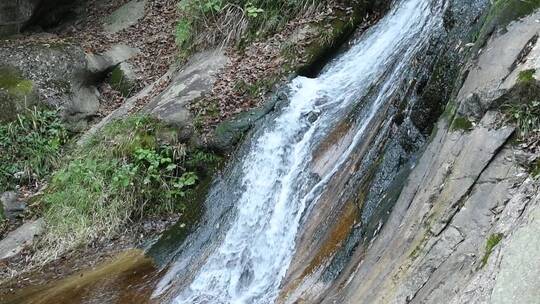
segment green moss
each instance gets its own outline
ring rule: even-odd
[[[124,96],[129,96],[132,92],[135,85],[133,82],[128,79],[124,73],[124,72],[120,66],[118,66],[111,71],[110,82],[111,87],[118,91]]]
[[[21,74],[14,70],[6,67],[0,67],[0,89],[7,91],[9,94],[19,96],[25,96],[30,94],[33,89],[33,85],[32,81],[23,78]]]
[[[536,70],[534,69],[528,69],[530,70],[525,70],[520,72],[518,76],[518,82],[524,84],[524,83],[528,83],[535,82],[536,81],[534,77]]]
[[[529,171],[530,173],[533,177],[537,177],[540,176],[540,159],[537,159],[531,166]]]
[[[21,73],[15,69],[8,67],[0,66],[0,107],[2,110],[0,113],[0,122],[12,121],[16,118],[17,114],[34,104],[36,98],[33,92],[33,85],[32,81],[23,78]]]
[[[451,130],[455,131],[456,130],[463,130],[467,131],[471,129],[472,129],[473,125],[471,121],[468,118],[464,117],[455,117],[453,121],[451,126]]]
[[[486,42],[493,32],[501,29],[505,29],[507,25],[514,21],[531,14],[537,9],[540,8],[540,0],[496,0],[491,7],[485,18],[484,24],[479,33],[478,32],[478,37],[474,51],[478,51]]]
[[[492,252],[495,247],[496,246],[497,246],[504,236],[502,233],[491,234],[486,243],[485,252],[485,253],[481,261],[481,265],[482,267],[486,265]]]
[[[414,247],[414,248],[409,255],[409,258],[413,260],[417,258],[420,254],[426,245],[427,242],[429,238],[427,235],[422,238],[422,239],[418,244],[418,245]]]
[[[239,142],[246,132],[259,120],[272,110],[277,100],[276,96],[260,108],[257,108],[237,114],[231,119],[221,122],[216,128],[213,135],[214,139],[214,144],[219,150],[227,151],[233,148],[235,144]]]
[[[496,0],[493,5],[490,11],[487,22],[496,22],[498,27],[501,28],[505,27],[513,21],[517,20],[530,14],[540,7],[540,0]]]

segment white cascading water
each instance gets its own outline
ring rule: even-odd
[[[357,129],[356,141],[360,140],[368,124],[390,95],[399,87],[414,56],[426,43],[433,28],[440,23],[441,3],[431,0],[403,0],[396,2],[390,13],[364,34],[352,48],[335,60],[315,79],[297,77],[290,85],[289,102],[272,122],[268,123],[255,139],[243,162],[242,193],[236,205],[237,211],[232,223],[221,242],[208,257],[190,284],[176,296],[173,303],[182,304],[259,304],[274,303],[278,295],[281,281],[285,275],[294,253],[295,240],[303,214],[309,206],[315,204],[322,188],[352,152],[354,143],[329,172],[315,183],[307,182],[313,149],[334,124],[342,118],[355,103],[362,102],[368,91],[374,84],[380,84],[380,90],[366,107],[367,111]]]

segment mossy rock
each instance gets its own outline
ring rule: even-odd
[[[256,123],[273,110],[276,104],[281,97],[281,94],[278,94],[262,107],[243,112],[238,114],[231,119],[225,121],[219,124],[214,131],[212,143],[209,145],[213,148],[223,151],[229,151],[241,140],[245,133],[251,129]]]
[[[10,121],[16,118],[17,114],[19,113],[24,109],[36,103],[37,96],[34,90],[34,85],[32,81],[24,78],[18,70],[10,67],[0,67],[0,122]]]
[[[124,96],[129,96],[133,92],[137,85],[136,80],[136,76],[133,70],[129,64],[125,63],[122,63],[116,67],[112,70],[109,82],[112,88],[120,92]]]
[[[451,130],[456,131],[458,130],[467,131],[471,130],[473,128],[473,124],[467,117],[463,117],[459,116],[460,117],[455,117],[453,121],[451,126]]]
[[[491,7],[485,18],[485,22],[478,35],[478,39],[472,53],[477,53],[479,49],[483,47],[491,35],[498,30],[503,30],[512,22],[518,20],[531,14],[535,11],[540,8],[540,0],[530,0],[526,1],[520,0],[496,0]]]
[[[534,83],[536,80],[534,76],[536,72],[536,70],[534,69],[528,69],[530,70],[525,70],[520,72],[518,76],[518,82],[523,84],[527,84]]]

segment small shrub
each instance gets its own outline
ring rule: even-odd
[[[504,111],[508,121],[515,123],[522,137],[526,137],[534,131],[540,130],[540,101],[531,101],[533,102],[517,103],[508,103],[503,106],[503,111]]]
[[[190,22],[186,20],[180,20],[176,26],[176,31],[175,35],[176,37],[176,41],[179,46],[184,46],[191,41],[192,37],[192,26]]]
[[[482,267],[486,265],[491,254],[493,250],[499,243],[502,239],[504,234],[500,233],[496,233],[498,234],[491,234],[486,243],[485,253],[481,261],[482,263],[481,265]]]
[[[0,192],[13,189],[17,185],[29,184],[46,176],[55,167],[57,160],[60,156],[63,146],[67,141],[69,136],[56,111],[45,109],[39,109],[35,107],[19,115],[15,121],[0,125]]]

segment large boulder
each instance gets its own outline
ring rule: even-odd
[[[0,45],[0,67],[3,72],[0,81],[0,104],[4,120],[14,117],[21,109],[38,101],[50,107],[60,110],[70,129],[77,130],[85,128],[88,120],[95,116],[99,108],[98,92],[89,80],[89,74],[84,52],[80,47],[67,43],[46,44],[29,42],[21,43],[10,41],[11,43]]]
[[[15,34],[19,32],[25,24],[29,21],[32,16],[35,9],[40,1],[38,0],[10,0],[8,1],[0,1],[0,37]]]
[[[505,27],[504,31],[496,32],[486,41],[487,45],[481,52],[468,70],[466,79],[456,98],[460,103],[458,114],[462,116],[469,116],[479,119],[485,111],[497,105],[496,102],[502,98],[524,80],[523,73],[532,72],[530,76],[531,80],[538,79],[535,71],[540,69],[540,62],[536,59],[540,54],[540,48],[537,43],[540,30],[538,23],[540,16],[540,9],[527,17],[511,23]]]
[[[20,113],[23,109],[36,103],[37,99],[37,96],[33,81],[30,80],[23,77],[21,71],[13,67],[0,65],[0,122],[10,121],[16,118],[17,113]]]
[[[192,117],[190,112],[187,107],[190,103],[210,92],[218,76],[219,70],[224,67],[229,60],[222,50],[202,52],[194,55],[186,65],[176,73],[168,87],[145,107],[144,111],[153,115],[159,119],[169,124],[174,125],[180,128],[190,127],[192,124]]]
[[[139,49],[130,47],[130,46],[123,44],[112,45],[107,51],[99,54],[86,54],[87,65],[87,69],[92,73],[102,73],[111,70],[118,65],[132,58],[140,53]]]
[[[43,233],[44,228],[45,224],[43,219],[38,219],[38,220],[27,222],[17,229],[9,233],[4,239],[0,240],[0,261],[6,259],[13,257],[20,253],[23,249],[32,245],[37,236]]]
[[[116,10],[109,16],[104,20],[103,26],[106,31],[110,33],[116,33],[136,24],[139,20],[143,18],[145,14],[145,9],[147,2],[146,0],[132,0],[122,6]]]

